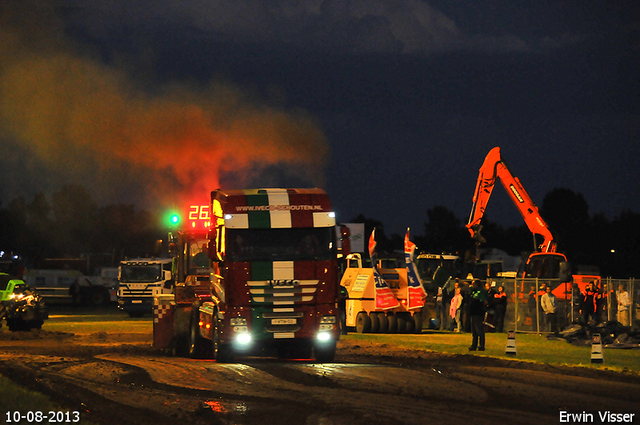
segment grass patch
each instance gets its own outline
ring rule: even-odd
[[[7,418],[7,412],[16,411],[23,413],[30,411],[37,411],[62,410],[45,395],[41,393],[29,390],[14,383],[6,377],[0,375],[0,413],[4,422]]]
[[[640,351],[628,349],[603,349],[603,364],[591,363],[591,346],[580,347],[570,344],[564,340],[549,340],[545,336],[534,334],[516,334],[516,356],[506,355],[507,334],[486,333],[486,351],[470,353],[468,349],[471,343],[472,335],[468,333],[461,334],[444,332],[440,333],[431,332],[418,335],[360,334],[351,333],[343,338],[358,340],[365,342],[386,344],[408,349],[453,354],[470,354],[561,366],[587,367],[597,369],[610,370],[640,374]]]
[[[79,308],[64,308],[52,309],[49,314],[49,318],[43,326],[43,330],[55,332],[68,332],[76,334],[82,334],[102,332],[112,333],[121,331],[152,334],[153,330],[153,319],[151,314],[147,315],[141,318],[130,318],[127,313],[121,311],[114,307],[93,309],[85,307]]]

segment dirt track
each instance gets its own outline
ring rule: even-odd
[[[320,365],[305,361],[246,358],[235,364],[219,364],[213,361],[166,357],[152,351],[150,335],[133,333],[113,334],[102,333],[80,336],[42,331],[24,334],[0,333],[0,373],[22,384],[50,395],[64,409],[80,411],[82,419],[101,424],[173,424],[178,423],[211,424],[341,424],[506,423],[536,424],[559,423],[561,412],[594,414],[595,422],[600,424],[597,411],[634,414],[635,423],[640,423],[640,378],[607,372],[534,365],[475,356],[450,356],[413,351],[397,351],[386,345],[362,345],[346,338],[340,342],[336,363]]]

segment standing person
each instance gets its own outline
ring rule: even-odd
[[[452,320],[452,326],[455,320],[456,327],[455,331],[459,333],[462,332],[461,314],[462,300],[462,296],[460,288],[456,287],[454,296],[451,300],[450,305],[449,314]]]
[[[483,322],[486,310],[487,300],[486,293],[482,287],[480,280],[476,279],[472,283],[472,287],[470,288],[469,303],[470,304],[469,309],[471,321],[471,325],[473,334],[471,347],[469,347],[469,351],[485,351],[485,335]]]
[[[502,284],[498,289],[494,296],[495,300],[495,309],[496,313],[495,318],[496,332],[500,333],[504,332],[504,319],[506,314],[507,304],[507,295]]]
[[[582,323],[587,326],[591,317],[597,322],[597,293],[594,287],[594,282],[590,282],[586,284],[585,291],[583,294],[582,305],[581,304]]]
[[[528,300],[527,304],[528,310],[528,316],[525,320],[525,325],[528,325],[535,329],[534,323],[537,319],[537,306],[535,286],[532,285],[530,291],[528,295]]]
[[[624,286],[625,285],[620,284],[617,296],[617,319],[619,323],[623,326],[630,326],[630,307],[631,303],[630,300],[629,295]]]
[[[546,292],[541,298],[541,302],[542,308],[545,314],[547,327],[549,332],[555,333],[557,331],[556,327],[556,323],[557,301],[555,295],[552,293],[550,285],[546,287]]]
[[[545,282],[541,282],[539,286],[539,289],[536,295],[537,297],[538,309],[537,313],[537,317],[541,320],[540,327],[543,329],[547,327],[546,319],[546,315],[541,305],[541,299],[544,294],[546,294],[546,288],[547,286]]]
[[[464,332],[471,332],[470,304],[470,285],[464,283],[461,288],[462,300],[461,319]]]
[[[495,332],[496,328],[495,324],[496,302],[495,296],[496,292],[493,286],[492,287],[488,281],[485,285],[485,289],[487,296],[487,309],[484,322],[486,327],[484,332]]]
[[[445,284],[443,291],[443,302],[445,321],[443,325],[445,330],[452,330],[453,326],[453,321],[449,314],[451,300],[455,294],[457,279],[455,280],[450,277]]]
[[[435,313],[438,324],[437,326],[439,330],[444,330],[444,322],[446,314],[444,310],[443,297],[443,288],[438,286],[436,297],[434,298],[435,302]]]

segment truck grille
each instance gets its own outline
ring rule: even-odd
[[[274,285],[272,281],[248,281],[247,283],[250,289],[252,303],[276,306],[292,306],[299,303],[307,303],[313,301],[316,295],[317,286],[319,282],[318,280],[294,280],[283,285]]]

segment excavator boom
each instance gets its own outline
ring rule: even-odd
[[[499,180],[518,209],[530,231],[534,234],[540,235],[545,239],[539,247],[540,252],[555,252],[556,245],[546,223],[540,215],[538,209],[521,184],[518,178],[513,176],[504,160],[501,156],[499,147],[495,147],[488,153],[480,170],[473,198],[473,204],[467,227],[475,240],[479,243],[484,242],[484,238],[480,234],[482,227],[480,223],[484,215],[486,207],[492,193],[496,180]]]

